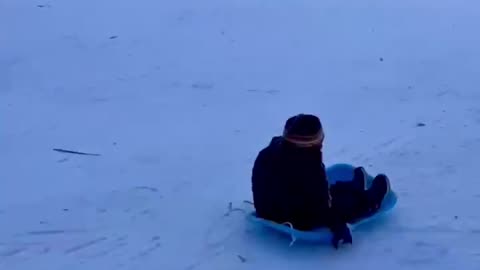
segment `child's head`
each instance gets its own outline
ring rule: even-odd
[[[283,135],[284,139],[300,147],[318,147],[322,148],[323,144],[324,136],[323,128],[319,118],[317,116],[309,114],[301,114],[291,117],[286,121]]]

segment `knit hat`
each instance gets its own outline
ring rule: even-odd
[[[308,114],[300,114],[295,116],[291,117],[286,121],[283,136],[285,140],[290,142],[300,147],[304,147],[321,146],[323,142],[324,136],[322,125],[319,118],[317,116]]]

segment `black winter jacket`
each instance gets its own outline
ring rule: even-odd
[[[258,216],[270,220],[280,223],[289,222],[298,230],[309,230],[317,227],[326,226],[333,230],[339,226],[345,226],[344,222],[335,217],[329,207],[329,189],[324,165],[322,159],[322,151],[317,148],[304,148],[298,147],[280,137],[274,137],[268,146],[260,151],[255,161],[252,172],[252,186],[254,205]]]

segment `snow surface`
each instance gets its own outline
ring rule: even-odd
[[[115,1],[111,0],[0,0],[0,270],[28,269],[143,269],[187,270],[216,269],[463,269],[480,269],[480,219],[475,206],[480,204],[478,154],[480,150],[480,66],[480,5],[474,0],[333,1],[213,0],[196,1],[174,0]],[[326,129],[326,163],[347,162],[366,166],[370,173],[388,172],[400,201],[393,215],[381,224],[354,232],[354,246],[335,251],[329,247],[300,244],[288,247],[289,240],[268,234],[247,224],[241,211],[228,212],[229,205],[240,208],[244,199],[250,200],[250,170],[257,152],[269,142],[270,137],[280,133],[287,117],[300,112],[319,114]],[[55,152],[54,148],[95,153],[101,156],[84,156]]]

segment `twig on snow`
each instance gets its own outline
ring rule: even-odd
[[[248,260],[246,258],[240,255],[237,255],[237,256],[242,263],[244,263]]]
[[[79,155],[96,156],[100,156],[100,154],[90,153],[81,152],[69,150],[62,149],[56,148],[54,148],[53,151],[61,152],[62,153],[75,154]]]

